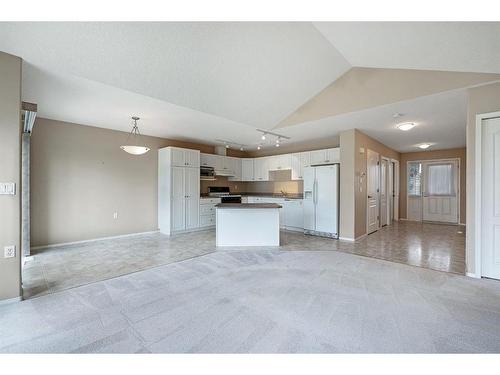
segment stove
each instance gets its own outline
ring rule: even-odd
[[[209,191],[208,195],[212,197],[220,197],[221,199],[221,203],[241,203],[241,195],[233,194],[231,194],[229,187],[209,187]]]

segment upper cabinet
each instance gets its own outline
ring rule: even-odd
[[[302,152],[298,153],[295,153],[291,155],[292,174],[292,180],[303,180],[303,174],[304,168],[310,166],[310,152]]]
[[[310,152],[310,165],[327,164],[332,163],[336,163],[340,162],[340,148],[332,148],[330,149],[316,150]]]
[[[230,169],[233,175],[232,177],[229,177],[229,180],[234,181],[242,181],[242,159],[234,157],[226,157],[230,162]]]
[[[254,158],[254,175],[255,181],[268,181],[269,179],[269,164],[270,158],[268,157],[262,157],[258,158]]]
[[[216,168],[216,159],[217,155],[201,153],[200,156],[200,165],[203,166]]]
[[[250,158],[244,158],[242,159],[241,160],[241,181],[255,181],[254,170],[254,159]]]
[[[200,167],[200,152],[197,150],[185,149],[181,148],[171,147],[171,166],[188,167]]]
[[[281,154],[283,155],[278,155],[269,157],[268,164],[268,170],[270,171],[275,170],[279,170],[290,169],[292,168],[291,159],[292,161],[291,154]]]

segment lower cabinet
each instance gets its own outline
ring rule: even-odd
[[[248,203],[276,203],[281,205],[282,207],[280,210],[280,227],[287,229],[301,231],[303,230],[303,200],[301,199],[271,198],[273,197],[256,197],[248,196]]]
[[[211,227],[216,225],[216,204],[221,202],[221,198],[201,198],[199,206],[199,227]]]

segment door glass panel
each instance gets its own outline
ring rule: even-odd
[[[455,196],[454,179],[454,169],[452,163],[447,163],[445,164],[432,164],[428,166],[427,175],[427,193],[432,196]]]
[[[412,162],[408,164],[408,196],[421,196],[421,189],[422,171],[422,167],[421,163],[417,162]]]

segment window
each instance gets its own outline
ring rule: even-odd
[[[431,164],[427,166],[427,194],[431,196],[455,196],[454,181],[454,172],[453,163],[444,163],[442,164]]]
[[[408,192],[408,196],[421,196],[421,184],[422,166],[420,162],[409,162],[408,165],[408,189],[407,187]]]

